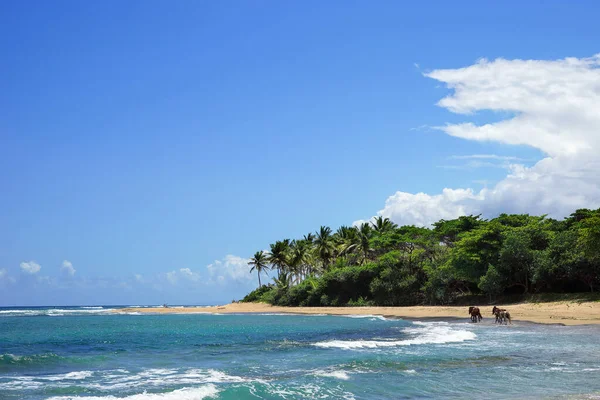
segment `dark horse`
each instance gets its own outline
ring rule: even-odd
[[[512,324],[512,322],[510,314],[506,309],[501,309],[495,306],[494,306],[492,310],[492,314],[496,317],[495,323],[505,324],[509,323]]]
[[[474,322],[478,322],[482,320],[482,316],[478,307],[474,307],[472,306],[470,307],[469,308],[469,314],[471,317],[471,321]]]

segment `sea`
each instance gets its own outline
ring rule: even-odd
[[[430,320],[391,319],[378,316],[348,316],[265,314],[114,314],[115,306],[88,306],[84,307],[34,307],[0,308],[0,399],[99,399],[155,400],[228,399],[600,399],[600,326],[574,326],[542,325],[517,321],[507,326],[495,325],[491,316],[478,323],[470,323],[468,319]]]

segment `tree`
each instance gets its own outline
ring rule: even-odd
[[[377,216],[371,224],[373,228],[376,232],[380,234],[386,232],[391,231],[397,228],[397,225],[390,220],[389,218],[385,218],[381,216]]]
[[[477,216],[469,215],[471,216],[462,216],[453,220],[441,220],[433,224],[435,233],[438,237],[440,241],[447,245],[451,245],[458,240],[460,233],[469,232],[486,222],[479,219],[479,215]]]
[[[465,281],[477,285],[481,276],[485,274],[490,264],[497,265],[498,254],[502,244],[502,232],[504,228],[498,222],[486,222],[481,224],[476,228],[459,235],[459,239],[452,249],[448,262],[448,267],[452,269],[456,279]]]
[[[289,264],[290,273],[294,275],[297,283],[299,283],[308,272],[308,262],[310,261],[309,252],[310,248],[310,244],[303,240],[293,240],[290,245],[290,249]]]
[[[361,255],[361,259],[360,264],[362,264],[368,260],[369,254],[372,250],[370,246],[370,239],[372,235],[372,230],[370,225],[366,223],[360,225],[357,231],[357,242],[356,251]]]
[[[262,286],[252,296],[276,305],[354,305],[358,304],[405,305],[427,302],[448,304],[460,296],[484,293],[495,296],[521,286],[523,294],[532,291],[596,291],[600,283],[600,210],[581,209],[562,221],[525,214],[502,214],[491,220],[484,220],[477,216],[462,216],[453,220],[441,220],[434,224],[434,228],[407,226],[398,227],[387,218],[379,217],[359,226],[341,226],[334,234],[329,227],[323,226],[314,234],[305,235],[303,239],[276,241],[260,262],[260,252],[250,261],[250,265],[259,265],[266,270],[267,265],[277,270],[276,285]],[[260,286],[260,266],[258,272]]]
[[[289,247],[289,241],[290,240],[286,239],[281,241],[277,241],[273,244],[270,245],[270,252],[267,257],[268,262],[277,270],[279,274],[286,272],[289,265],[288,259]]]
[[[259,286],[260,287],[262,286],[260,276],[263,271],[266,272],[268,269],[267,258],[266,254],[262,251],[257,251],[247,264],[251,265],[250,274],[255,270],[257,271]]]
[[[488,269],[485,275],[481,277],[478,286],[481,290],[489,294],[491,299],[492,297],[502,293],[505,287],[505,279],[500,273],[493,265],[489,265]]]
[[[317,254],[323,265],[324,270],[327,270],[332,259],[334,254],[335,247],[332,238],[331,232],[331,228],[325,226],[321,226],[315,237],[314,242]]]
[[[595,263],[600,263],[600,212],[596,213],[598,214],[581,221],[580,238],[580,242],[585,255],[591,261]]]

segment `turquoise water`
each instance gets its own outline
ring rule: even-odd
[[[490,317],[482,323],[390,320],[379,317],[356,318],[336,316],[264,315],[114,315],[105,308],[33,309],[5,309],[0,309],[0,399],[162,399],[302,399],[307,398],[358,399],[421,398],[425,399],[564,398],[600,398],[600,328],[595,326],[569,327],[516,323],[512,326],[494,326]]]

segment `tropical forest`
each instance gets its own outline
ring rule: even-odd
[[[600,210],[579,209],[563,220],[524,214],[502,214],[490,220],[474,215],[438,221],[430,227],[398,226],[387,218],[379,217],[356,226],[342,226],[335,231],[325,226],[299,239],[281,239],[270,245],[270,251],[257,251],[249,262],[250,273],[258,275],[259,287],[244,298],[243,302],[263,302],[283,306],[395,306],[429,304],[449,304],[475,295],[493,301],[500,297],[556,293],[592,293],[600,287]]]

